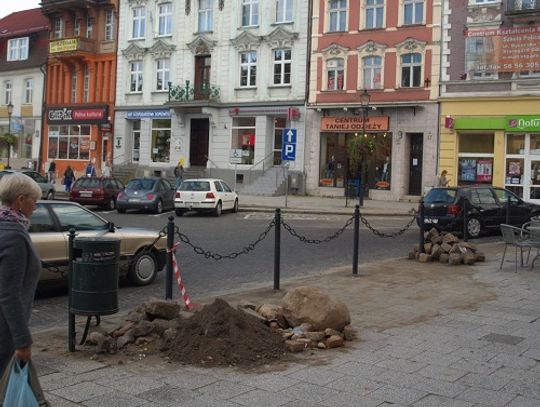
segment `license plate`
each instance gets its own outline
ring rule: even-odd
[[[438,219],[429,218],[425,218],[424,221],[424,223],[431,223],[436,224],[438,223]]]
[[[128,200],[130,201],[128,202],[139,202],[142,200],[138,198],[133,198]]]
[[[80,194],[81,197],[92,197],[93,193],[92,191],[81,191]]]

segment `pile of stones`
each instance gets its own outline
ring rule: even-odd
[[[485,261],[485,256],[483,252],[478,251],[478,247],[474,244],[467,242],[460,241],[458,237],[451,233],[445,232],[440,233],[435,227],[429,231],[424,233],[424,253],[420,253],[419,244],[416,244],[413,250],[409,252],[409,259],[424,262],[438,261],[442,263],[453,265],[458,265],[462,264],[469,265],[473,265],[476,261],[481,262]]]

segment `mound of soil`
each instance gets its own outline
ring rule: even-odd
[[[163,348],[171,360],[189,364],[216,365],[235,365],[242,366],[267,363],[281,358],[286,352],[284,340],[280,334],[273,330],[255,317],[234,309],[225,301],[218,298],[211,304],[206,306],[189,319],[180,319],[176,328],[177,332],[175,336],[164,344]]]

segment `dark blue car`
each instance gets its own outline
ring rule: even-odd
[[[120,192],[117,198],[117,209],[118,213],[124,213],[129,209],[151,211],[157,213],[161,213],[165,210],[174,209],[174,201],[175,189],[167,180],[157,177],[150,177],[148,178],[137,178],[130,180],[124,190]]]

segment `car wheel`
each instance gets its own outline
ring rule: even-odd
[[[117,208],[117,212],[120,214],[122,214],[126,213],[126,209],[122,208]]]
[[[214,210],[214,214],[217,218],[218,217],[221,215],[222,211],[222,205],[221,201],[219,201],[216,206]]]
[[[161,200],[158,200],[156,204],[155,211],[156,214],[161,214],[163,211],[163,204]]]
[[[115,209],[116,207],[116,203],[114,199],[114,198],[111,197],[107,202],[105,206],[104,206],[106,210],[111,210],[111,211]]]
[[[233,213],[237,213],[238,211],[238,199],[236,199],[232,210]]]
[[[468,236],[472,238],[477,238],[481,235],[482,229],[482,225],[480,221],[477,217],[471,217],[468,219],[467,228]]]
[[[180,217],[184,215],[185,211],[180,209],[176,209],[175,211],[176,215]]]
[[[46,196],[46,200],[53,200],[54,198],[54,193],[53,191],[49,191]]]
[[[129,281],[134,285],[139,286],[150,285],[154,280],[158,271],[158,264],[156,258],[153,253],[142,250],[132,260],[127,276]]]

